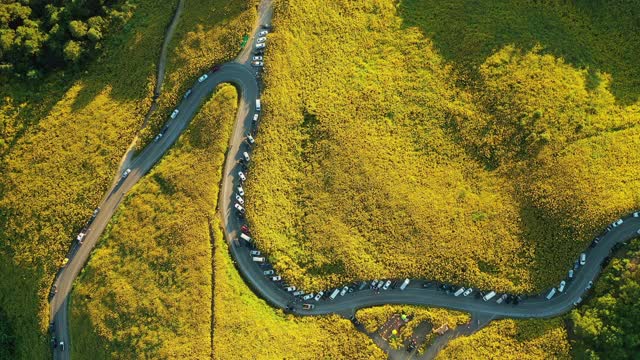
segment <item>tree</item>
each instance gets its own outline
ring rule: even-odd
[[[69,30],[71,34],[74,38],[79,39],[83,38],[87,33],[88,27],[84,22],[76,20],[69,22]]]
[[[69,40],[65,46],[64,49],[64,57],[71,62],[77,62],[81,56],[83,51],[82,47],[79,42],[77,42],[73,40]]]

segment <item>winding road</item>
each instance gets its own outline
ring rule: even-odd
[[[302,315],[317,315],[335,313],[351,318],[359,308],[385,304],[408,304],[440,307],[470,312],[492,318],[527,318],[553,317],[569,311],[576,300],[584,295],[587,284],[595,280],[601,269],[600,264],[616,243],[624,242],[636,237],[640,224],[640,218],[626,217],[624,223],[603,235],[599,244],[595,248],[587,249],[587,264],[579,268],[573,281],[568,281],[565,291],[548,301],[542,296],[526,298],[517,305],[496,303],[497,297],[487,302],[473,297],[453,296],[433,288],[423,289],[421,280],[413,280],[405,290],[392,289],[375,293],[368,289],[352,292],[332,300],[308,301],[316,306],[311,311],[303,310],[301,302],[294,302],[294,297],[279,285],[263,275],[264,267],[253,261],[246,243],[238,240],[243,219],[239,218],[234,207],[234,191],[239,181],[236,174],[241,168],[240,160],[244,151],[251,152],[251,148],[245,140],[245,134],[254,130],[253,116],[256,112],[255,101],[259,95],[260,85],[256,77],[256,71],[250,65],[250,58],[254,40],[261,24],[270,23],[272,11],[271,0],[263,0],[258,8],[259,14],[251,40],[234,61],[222,65],[217,71],[208,73],[208,79],[193,85],[191,94],[178,105],[179,114],[166,122],[167,130],[159,140],[151,143],[126,165],[132,171],[113,185],[100,204],[100,211],[90,225],[83,242],[71,255],[67,264],[58,274],[54,283],[58,292],[51,298],[51,321],[56,339],[65,343],[65,350],[54,349],[54,359],[70,359],[70,342],[68,327],[68,299],[74,281],[84,266],[102,233],[126,194],[162,157],[177,140],[204,101],[220,83],[231,83],[236,87],[240,96],[236,123],[231,137],[223,174],[219,205],[225,236],[237,268],[250,287],[261,297],[274,306]]]

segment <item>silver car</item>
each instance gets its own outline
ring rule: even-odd
[[[324,294],[324,293],[325,292],[321,291],[317,293],[314,299],[316,300],[314,301],[319,301]]]

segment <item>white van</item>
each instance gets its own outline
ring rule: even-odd
[[[256,99],[256,111],[260,111],[261,109],[261,103],[260,99]]]
[[[546,297],[547,300],[549,300],[554,296],[556,292],[556,288],[554,288],[556,287],[552,288]]]
[[[263,263],[265,262],[265,257],[254,257],[256,256],[252,257],[252,259],[254,262]]]
[[[241,238],[246,241],[249,242],[251,242],[251,237],[250,237],[247,235],[243,233],[240,234],[240,238]]]
[[[456,297],[461,295],[465,290],[465,288],[463,287],[459,288],[454,294],[455,297],[456,295]]]
[[[483,297],[484,302],[485,301],[487,301],[494,297],[496,295],[495,291],[492,291],[488,293]]]
[[[400,290],[404,290],[408,285],[410,282],[410,281],[407,277],[407,280],[406,278],[400,287]]]
[[[339,293],[340,293],[340,289],[335,289],[331,295],[330,296],[330,300],[334,300]]]

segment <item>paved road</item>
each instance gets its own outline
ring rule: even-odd
[[[609,249],[616,243],[626,241],[636,236],[636,232],[640,226],[640,218],[629,218],[620,226],[605,235],[597,248],[589,250],[587,264],[578,271],[575,279],[569,283],[564,293],[548,301],[539,296],[525,299],[518,305],[495,304],[495,300],[487,302],[471,297],[455,297],[433,289],[422,289],[420,280],[413,280],[406,290],[394,289],[375,294],[369,290],[356,291],[334,300],[310,301],[317,306],[311,311],[304,311],[300,302],[293,303],[293,297],[262,274],[267,267],[253,262],[249,253],[250,248],[238,240],[240,226],[244,223],[234,209],[234,191],[238,183],[237,172],[242,166],[239,162],[244,151],[251,153],[251,149],[245,140],[245,133],[256,129],[252,119],[255,112],[255,100],[259,94],[259,84],[256,78],[256,72],[248,64],[251,48],[260,23],[269,23],[271,18],[271,0],[266,0],[261,3],[254,33],[247,47],[234,62],[224,64],[216,73],[208,73],[208,79],[201,83],[195,83],[191,95],[178,105],[180,112],[176,118],[167,122],[168,129],[160,140],[149,145],[130,162],[131,173],[116,184],[107,194],[100,205],[101,210],[92,223],[82,245],[78,247],[67,265],[58,275],[55,282],[59,292],[51,299],[51,319],[57,339],[66,343],[65,351],[54,350],[54,359],[69,359],[69,345],[67,301],[73,282],[83,267],[96,243],[125,195],[163,156],[187,126],[201,104],[218,84],[225,82],[234,84],[240,93],[240,98],[236,124],[231,137],[223,175],[220,202],[221,214],[225,236],[236,265],[246,282],[260,296],[274,306],[285,308],[290,305],[293,312],[304,315],[316,315],[334,313],[349,317],[359,308],[385,304],[409,304],[441,307],[470,312],[489,314],[493,317],[509,317],[520,318],[556,316],[570,310],[574,301],[583,295],[587,283],[595,279],[600,270],[600,263],[609,253]]]

